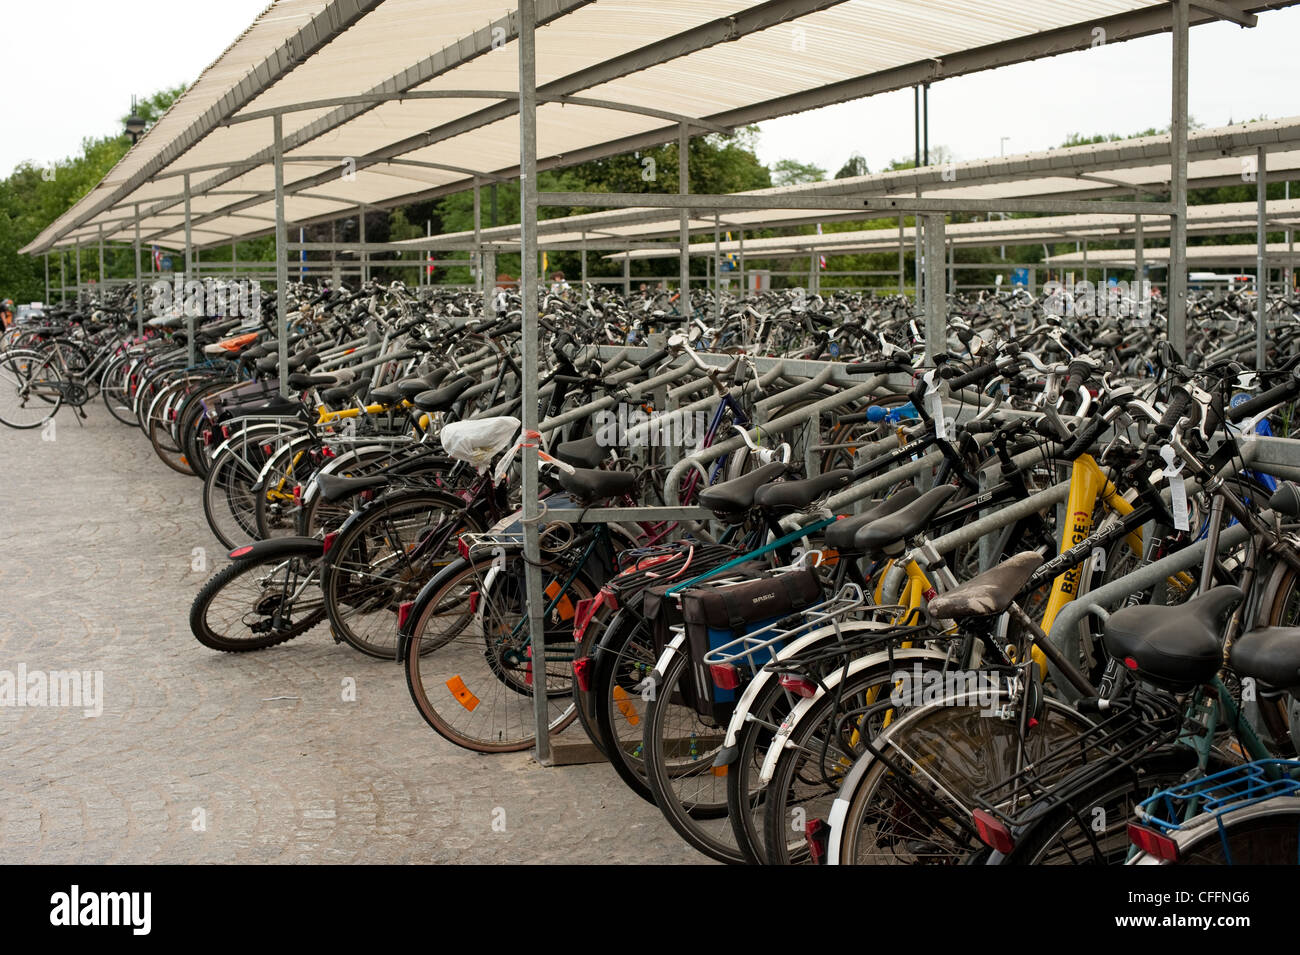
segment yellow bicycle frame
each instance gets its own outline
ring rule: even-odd
[[[1121,494],[1090,455],[1084,453],[1073,462],[1066,508],[1066,519],[1059,551],[1064,552],[1089,537],[1094,525],[1093,517],[1099,496],[1106,506],[1123,518],[1135,509]],[[1083,564],[1079,563],[1055,578],[1040,626],[1045,633],[1049,632],[1060,611],[1078,596]],[[1140,558],[1143,551],[1142,534],[1134,530],[1126,538],[1127,545]],[[1039,668],[1040,675],[1046,675],[1046,658],[1036,645],[1032,650],[1032,656]]]

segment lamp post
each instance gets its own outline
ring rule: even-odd
[[[125,134],[130,137],[133,145],[137,142],[139,138],[144,132],[146,128],[146,121],[138,115],[137,108],[136,97],[132,95],[131,113],[125,123]]]

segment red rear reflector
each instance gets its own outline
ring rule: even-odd
[[[1138,668],[1138,663],[1133,657],[1126,657],[1124,660],[1124,664],[1128,669],[1136,671]]]
[[[582,599],[577,602],[574,618],[574,636],[576,642],[581,640],[586,628],[603,599],[604,590],[595,597]]]
[[[229,439],[231,435],[231,431],[228,425],[221,425],[221,431],[224,439]]]
[[[253,550],[253,545],[245,545],[229,552],[229,558],[234,559],[242,557],[249,553]]]
[[[406,601],[399,604],[398,613],[397,617],[399,630],[404,630],[408,618],[413,607],[413,601]]]
[[[590,657],[582,657],[574,659],[572,666],[576,682],[581,692],[590,692],[590,684],[592,661]]]
[[[301,506],[302,502],[302,490],[301,485],[295,485],[293,489],[293,499],[295,506]]]
[[[264,444],[260,446],[263,452],[263,453],[269,456],[274,452],[274,446],[270,444]]]
[[[458,553],[462,559],[468,560],[470,556],[470,549],[468,543],[462,538],[458,538],[457,543],[457,549]]]
[[[979,838],[983,843],[997,851],[1004,854],[1010,853],[1014,847],[1014,840],[1010,832],[1004,824],[982,809],[976,809],[972,815]]]
[[[332,547],[338,535],[338,532],[331,532],[326,534],[323,540],[323,545],[322,556],[327,555]]]
[[[321,455],[326,458],[332,458],[336,457],[336,452],[330,447],[326,446],[321,449]]]
[[[470,592],[468,600],[470,614],[476,614],[478,609],[480,593],[477,589]]]
[[[714,685],[722,690],[736,690],[740,684],[740,677],[738,669],[732,664],[712,664],[709,668]]]
[[[215,439],[215,434],[209,430],[203,433],[203,438],[205,446],[211,446]]]
[[[817,687],[813,682],[802,677],[790,674],[781,675],[780,682],[781,686],[801,697],[808,699],[812,698],[816,695]]]
[[[1163,861],[1175,862],[1178,858],[1178,847],[1176,842],[1168,836],[1156,830],[1130,822],[1127,828],[1129,840],[1133,845],[1152,856]]]
[[[805,823],[805,839],[808,845],[812,862],[817,865],[824,864],[826,858],[830,827],[824,820],[815,819]]]

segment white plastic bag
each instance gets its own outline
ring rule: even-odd
[[[520,436],[521,420],[510,415],[449,423],[440,431],[440,438],[444,449],[449,456],[472,465],[483,474],[493,457],[512,444]]]

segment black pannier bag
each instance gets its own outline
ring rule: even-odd
[[[820,603],[823,599],[821,583],[812,568],[775,573],[741,583],[694,588],[681,594],[681,615],[685,625],[688,672],[681,681],[682,699],[702,716],[720,723],[730,718],[738,692],[716,687],[703,657],[710,651]],[[760,666],[771,658],[771,652],[764,650],[753,655],[754,665]]]

